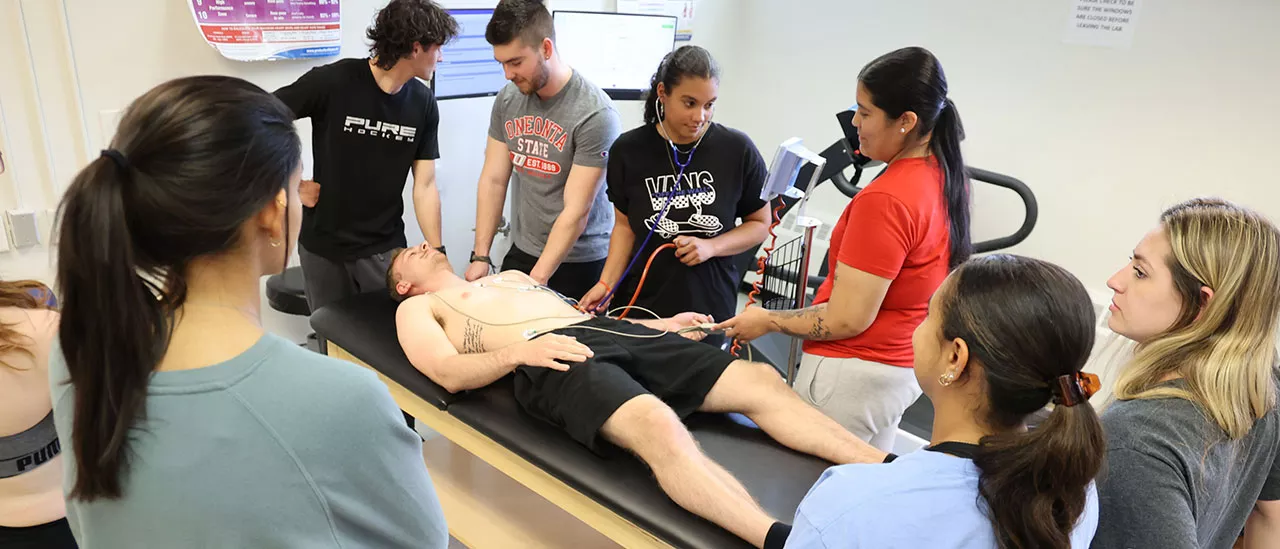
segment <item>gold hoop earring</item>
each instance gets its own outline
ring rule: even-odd
[[[274,248],[278,248],[282,243],[282,241],[281,241],[274,240],[270,242],[270,246]]]

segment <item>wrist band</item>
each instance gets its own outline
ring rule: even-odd
[[[598,280],[597,284],[602,285],[606,288],[606,292],[612,292],[612,286],[602,280]]]
[[[472,250],[470,258],[470,262],[483,262],[493,266],[490,256],[478,255]]]

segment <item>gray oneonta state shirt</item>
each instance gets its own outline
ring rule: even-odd
[[[620,132],[620,118],[611,101],[602,90],[575,71],[559,94],[545,100],[536,95],[525,95],[511,82],[503,88],[495,100],[491,114],[490,137],[507,145],[513,167],[511,180],[512,242],[515,247],[535,257],[542,253],[554,223],[564,208],[563,192],[572,166],[576,165],[592,168],[606,168],[608,152]],[[586,227],[564,260],[569,263],[598,261],[607,257],[610,237],[614,222],[613,208],[607,199],[603,183],[593,198]]]

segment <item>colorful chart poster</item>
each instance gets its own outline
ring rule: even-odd
[[[225,57],[239,61],[255,61],[325,57],[339,55],[341,42],[340,21],[340,0],[189,0],[194,18],[205,40]]]

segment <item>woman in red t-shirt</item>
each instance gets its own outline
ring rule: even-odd
[[[854,126],[858,128],[860,153],[888,164],[884,172],[853,198],[831,234],[829,276],[819,288],[813,306],[799,310],[771,311],[754,306],[720,325],[729,336],[748,341],[770,332],[782,332],[805,340],[804,353],[794,386],[800,395],[860,437],[884,451],[891,451],[902,412],[922,393],[913,375],[912,333],[926,316],[929,299],[950,270],[966,260],[971,252],[968,184],[959,145],[964,131],[954,103],[948,98],[945,74],[937,59],[924,48],[912,47],[890,52],[867,65],[859,75]]]

